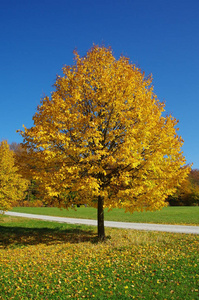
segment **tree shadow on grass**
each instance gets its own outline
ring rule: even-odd
[[[15,227],[0,226],[0,248],[10,248],[21,247],[25,246],[32,245],[44,244],[49,245],[65,243],[72,243],[70,244],[86,242],[97,243],[97,238],[96,233],[91,230],[85,230],[80,228],[80,226],[76,228],[63,229],[57,228],[33,228],[19,227],[15,226]]]

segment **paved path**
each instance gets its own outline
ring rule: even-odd
[[[109,221],[105,221],[105,227],[111,227],[120,228],[133,229],[140,230],[153,231],[174,232],[178,233],[195,234],[199,234],[199,226],[195,226],[175,225],[155,224],[141,223],[121,222]],[[97,220],[83,219],[68,218],[62,217],[58,217],[42,215],[30,214],[25,213],[9,212],[5,212],[6,215],[30,218],[44,220],[58,222],[62,223],[81,224],[88,225],[97,226]]]

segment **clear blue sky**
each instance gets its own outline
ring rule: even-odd
[[[112,47],[114,53],[117,58],[122,54],[129,57],[131,61],[139,66],[147,75],[152,73],[155,92],[160,101],[166,101],[166,110],[179,120],[179,133],[185,141],[183,150],[188,163],[194,163],[193,168],[199,168],[199,17],[199,0],[80,0],[0,0],[0,59],[1,63],[0,72],[0,102],[1,106],[0,127],[0,140],[7,139],[9,143],[22,141],[21,136],[15,131],[22,128],[23,123],[27,128],[33,125],[32,118],[41,99],[44,95],[50,95],[57,74],[61,75],[63,65],[73,65],[73,51],[76,48],[82,56],[92,47],[93,43]]]

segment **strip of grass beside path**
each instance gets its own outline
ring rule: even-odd
[[[199,254],[198,250],[199,236],[193,235],[159,232],[150,232],[131,230],[107,228],[106,232],[109,237],[104,243],[96,243],[96,228],[92,227],[26,219],[0,215],[0,300],[10,299],[31,300],[36,299],[40,300],[73,299],[78,300],[85,299],[107,300],[126,299],[169,299],[173,300],[178,299],[194,300],[198,299],[199,273]]]
[[[144,223],[172,224],[187,225],[199,225],[199,207],[189,207],[166,207],[159,211],[151,212],[134,212],[133,214],[127,213],[122,209],[114,209],[111,211],[105,210],[105,220],[108,221],[131,222]],[[92,219],[97,220],[97,211],[95,208],[82,206],[75,209],[69,209],[69,210],[50,207],[19,207],[13,208],[13,212],[29,213],[34,214],[54,216],[74,218]]]

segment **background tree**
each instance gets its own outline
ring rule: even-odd
[[[164,109],[164,104],[159,102],[153,90],[151,77],[145,78],[144,73],[130,63],[129,59],[122,56],[118,60],[114,58],[111,48],[93,46],[86,56],[80,57],[76,51],[74,65],[63,67],[63,77],[58,76],[55,85],[55,89],[50,98],[45,96],[33,118],[34,126],[29,129],[25,128],[21,133],[24,138],[24,145],[36,167],[31,169],[33,178],[39,180],[42,185],[44,198],[48,201],[54,200],[54,205],[68,207],[71,203],[71,193],[74,201],[84,203],[98,208],[98,235],[101,240],[105,237],[104,228],[104,207],[111,208],[115,207],[124,208],[128,211],[155,210],[167,205],[165,200],[188,174],[189,168],[185,166],[185,159],[182,153],[181,148],[183,141],[177,134],[176,119],[171,116],[162,116]]]
[[[9,145],[10,149],[11,150],[12,150],[14,155],[15,165],[17,166],[18,170],[22,176],[26,178],[27,179],[32,180],[31,175],[29,171],[29,166],[28,162],[30,161],[30,158],[28,158],[27,151],[21,144],[14,142]]]
[[[195,169],[193,169],[188,176],[181,184],[177,189],[176,192],[168,197],[168,201],[171,206],[194,206],[199,205],[199,170]]]
[[[28,185],[28,181],[26,180],[18,173],[18,169],[15,164],[13,151],[9,148],[7,141],[2,141],[0,144],[0,210],[7,210],[11,208],[13,203],[20,200],[24,197],[24,193],[26,190]]]
[[[26,150],[26,149],[23,148],[21,144],[14,142],[10,144],[10,149],[14,152],[15,164],[17,167],[19,172],[22,176],[22,177],[27,179],[29,182],[26,193],[26,197],[17,203],[21,206],[33,206],[39,203],[38,199],[39,195],[39,188],[38,184],[32,177],[30,171],[29,173],[30,164],[29,166],[30,160],[30,159]],[[42,202],[39,204],[42,205]]]

